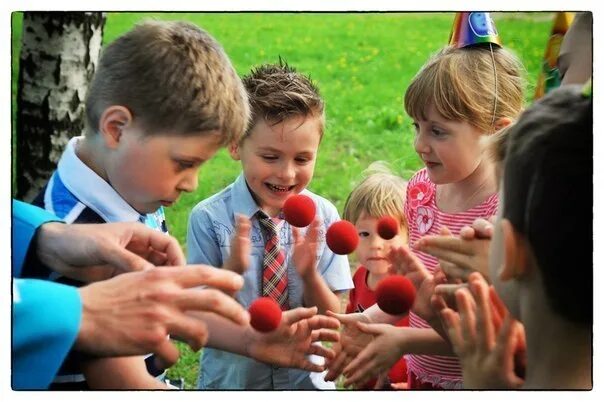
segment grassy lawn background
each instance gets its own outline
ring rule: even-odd
[[[402,98],[408,83],[430,55],[446,44],[454,17],[454,13],[351,13],[347,14],[303,13],[108,13],[103,42],[108,43],[129,29],[137,22],[146,18],[189,20],[209,31],[224,47],[240,75],[247,73],[253,66],[268,62],[276,62],[280,56],[300,71],[309,74],[317,82],[326,101],[327,127],[318,158],[314,177],[309,189],[331,200],[341,213],[345,199],[363,169],[376,160],[387,161],[396,172],[407,178],[421,165],[412,147],[413,132],[410,118],[403,113]],[[531,101],[541,60],[553,21],[553,13],[492,13],[493,18],[504,44],[521,58],[527,70],[527,101]],[[177,205],[167,210],[170,229],[184,247],[188,214],[196,203],[220,190],[234,180],[239,171],[239,165],[231,160],[224,150],[201,168],[198,191],[183,196]],[[182,358],[168,373],[174,377],[184,377],[188,388],[195,387],[199,353],[192,352],[181,344]],[[16,83],[21,30],[21,16],[13,14],[13,97],[16,92]]]

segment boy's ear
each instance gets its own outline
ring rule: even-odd
[[[131,112],[125,107],[117,105],[113,105],[104,110],[99,121],[99,128],[100,134],[108,147],[113,148],[117,147],[121,138],[123,129],[131,124],[133,118]]]
[[[240,143],[236,141],[232,141],[228,146],[228,150],[233,160],[240,160],[239,150],[240,148]]]
[[[512,279],[517,279],[525,275],[528,271],[528,261],[529,263],[528,254],[529,250],[527,250],[528,245],[521,234],[516,230],[508,219],[503,219],[501,223],[504,249],[504,259],[503,266],[499,274],[500,280],[504,281]]]
[[[495,123],[495,130],[498,131],[506,127],[512,123],[512,119],[511,119],[507,117],[503,117],[498,119],[497,120]]]

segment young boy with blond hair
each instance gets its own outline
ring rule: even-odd
[[[242,273],[245,283],[243,288],[235,297],[246,308],[257,298],[266,294],[274,297],[284,311],[299,306],[317,306],[320,312],[339,310],[340,302],[338,294],[353,287],[347,257],[336,255],[326,247],[325,238],[326,229],[339,218],[337,210],[330,202],[306,189],[312,178],[319,146],[324,130],[324,104],[315,83],[282,61],[278,64],[260,66],[242,79],[251,102],[252,122],[242,139],[229,147],[231,156],[242,163],[243,172],[233,183],[217,194],[201,202],[194,208],[189,221],[187,240],[188,262],[223,266],[233,247],[231,238],[236,226],[236,215],[243,215],[251,220],[251,255],[247,270]],[[251,359],[206,347],[203,353],[198,387],[202,389],[299,389],[334,388],[333,383],[324,382],[322,374],[316,375],[306,371],[276,367]],[[316,205],[317,216],[308,228],[300,230],[291,227],[283,218],[282,209],[286,199],[296,193],[310,196]]]
[[[408,225],[405,217],[404,208],[407,188],[407,184],[405,180],[391,172],[385,164],[377,162],[370,165],[364,173],[364,178],[350,193],[345,204],[343,217],[355,225],[360,240],[356,250],[356,255],[359,265],[353,276],[354,288],[349,293],[349,301],[346,310],[346,314],[361,313],[376,303],[376,290],[378,282],[390,274],[391,264],[389,257],[390,250],[394,247],[399,247],[408,243]],[[396,387],[404,387],[407,377],[407,368],[403,356],[390,369],[387,376],[389,383]],[[398,223],[398,233],[392,238],[387,240],[381,237],[378,232],[378,224],[380,217],[389,216],[395,218]],[[408,326],[408,315],[396,322],[396,326]],[[374,388],[376,380],[372,379],[363,388],[370,389]]]
[[[87,95],[85,135],[70,140],[48,184],[34,202],[69,223],[140,222],[167,234],[163,208],[175,203],[182,192],[191,192],[197,188],[199,167],[212,157],[220,147],[239,139],[247,126],[249,115],[247,96],[241,82],[223,49],[209,34],[191,23],[148,21],[140,24],[108,45],[103,52]],[[152,377],[164,372],[155,366],[152,356],[145,361],[142,357],[112,358],[92,360],[73,354],[64,364],[51,388],[63,389],[110,388],[165,388],[166,384]],[[39,269],[29,276],[48,277],[49,273]],[[157,265],[170,263],[156,254],[154,261]]]

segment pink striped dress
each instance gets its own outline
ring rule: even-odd
[[[409,243],[413,244],[421,237],[431,234],[439,234],[441,226],[447,226],[453,234],[457,235],[463,226],[470,225],[477,218],[486,218],[495,215],[498,203],[498,195],[494,194],[480,204],[466,211],[457,213],[447,213],[440,210],[436,204],[436,185],[430,181],[428,174],[425,168],[415,174],[409,182],[407,189],[407,198],[405,204],[405,213],[409,226]],[[462,387],[462,372],[457,357],[430,355],[407,355],[407,361],[408,371],[416,377],[420,383],[427,384],[433,387],[443,389],[458,389]],[[434,272],[438,262],[436,258],[413,249],[430,272]],[[416,328],[430,328],[427,322],[411,312],[409,316],[409,326]]]

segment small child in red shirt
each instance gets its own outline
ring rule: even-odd
[[[376,297],[375,290],[378,282],[389,274],[391,264],[388,257],[391,247],[398,247],[408,242],[408,226],[405,218],[404,207],[406,192],[406,181],[395,175],[383,164],[378,162],[373,164],[366,170],[364,179],[355,187],[348,197],[344,209],[343,217],[355,225],[360,239],[356,252],[356,258],[360,264],[353,276],[354,287],[349,294],[349,302],[346,309],[346,313],[360,313],[376,303]],[[407,369],[404,356],[391,367],[388,373],[388,380],[393,388],[406,388],[407,376]],[[399,222],[399,232],[395,237],[389,240],[385,240],[378,235],[377,226],[379,219],[387,215],[391,216]],[[394,325],[398,326],[408,326],[408,315]],[[364,389],[374,389],[376,378],[365,384]]]

